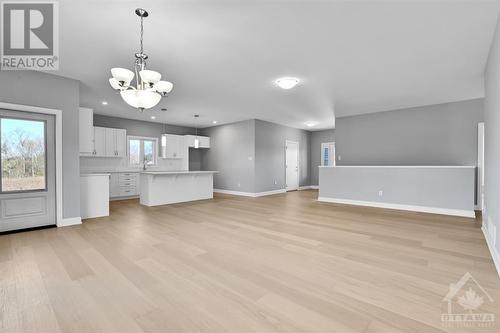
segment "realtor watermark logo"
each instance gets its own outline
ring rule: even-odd
[[[441,319],[443,327],[477,327],[481,328],[488,327],[493,327],[495,323],[495,314],[486,312],[480,309],[486,302],[493,303],[494,301],[490,295],[486,291],[474,278],[468,271],[457,283],[451,283],[447,294],[443,300],[447,307],[447,312],[441,314]]]
[[[1,60],[0,69],[5,70],[58,70],[59,66],[59,43],[58,20],[58,3],[53,1],[36,2],[24,1],[2,1],[1,6]]]

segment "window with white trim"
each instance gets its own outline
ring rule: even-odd
[[[153,166],[157,164],[158,148],[158,138],[148,137],[128,136],[127,141],[128,161],[130,166],[143,166],[144,162],[145,162],[147,166]]]

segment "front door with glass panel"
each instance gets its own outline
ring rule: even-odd
[[[1,171],[0,192],[0,232],[56,224],[55,150],[55,116],[26,112],[13,111],[0,109],[0,145],[1,149],[0,162]]]

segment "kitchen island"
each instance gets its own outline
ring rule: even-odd
[[[218,171],[142,171],[140,177],[140,204],[147,206],[153,206],[200,200],[209,199],[213,199],[213,175]]]

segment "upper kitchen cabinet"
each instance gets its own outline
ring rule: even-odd
[[[162,158],[166,158],[179,159],[185,158],[187,155],[187,149],[186,140],[184,136],[179,135],[167,134],[163,134],[161,140],[161,154]]]
[[[109,157],[126,157],[126,129],[105,128],[105,155]]]
[[[94,138],[93,115],[93,110],[88,108],[79,108],[79,150],[81,155],[93,155],[94,149]]]
[[[198,148],[210,148],[210,137],[202,136],[189,135],[185,135],[188,147],[193,148],[195,148],[195,141],[197,137],[199,141],[199,145]]]
[[[97,157],[126,157],[126,129],[120,129],[100,127],[96,126],[92,128],[92,136],[93,138],[91,146],[91,154],[80,154],[83,155],[87,155]]]
[[[100,127],[94,127],[94,144],[93,155],[99,157],[105,157],[106,155],[106,128]]]

